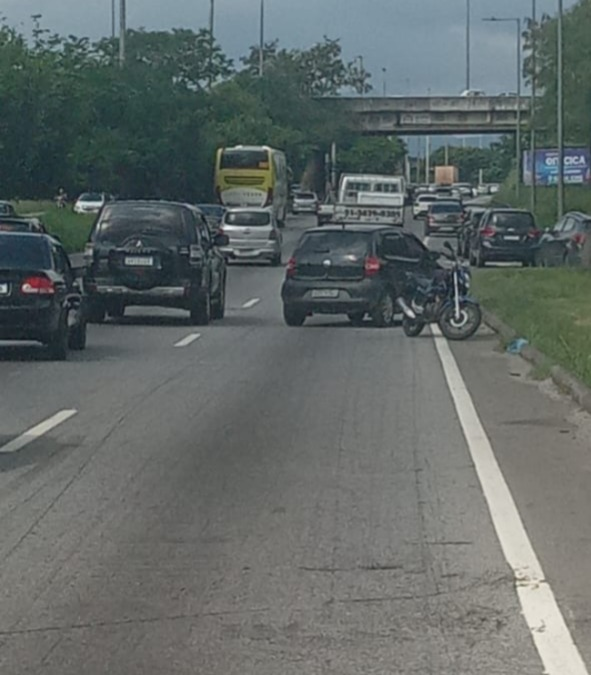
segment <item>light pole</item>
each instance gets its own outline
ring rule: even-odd
[[[466,0],[466,90],[471,89],[471,0]]]
[[[563,78],[563,0],[558,0],[558,24],[557,47],[557,119],[558,163],[557,207],[558,215],[559,219],[563,217],[565,208],[564,187],[564,101]]]
[[[530,153],[532,169],[532,176],[530,209],[533,214],[535,214],[537,204],[536,167],[536,109],[537,85],[537,0],[532,0],[531,35],[531,80],[530,123]]]
[[[210,0],[209,29],[209,44],[208,67],[209,72],[208,77],[208,84],[210,90],[213,85],[213,64],[214,44],[215,22],[215,0]]]
[[[522,43],[521,18],[506,18],[490,17],[482,20],[489,22],[512,22],[516,24],[517,36],[517,112],[516,135],[516,167],[517,171],[516,182],[516,196],[519,200],[520,193],[521,171],[521,95],[522,66],[521,64],[522,56]]]
[[[385,98],[387,94],[387,70],[384,66],[382,69],[383,79],[383,97]]]
[[[111,0],[111,33],[113,41],[116,39],[116,0]]]
[[[124,67],[126,56],[126,39],[127,21],[126,0],[120,0],[120,24],[119,47],[119,61],[120,67]]]
[[[261,0],[260,5],[260,37],[259,52],[259,77],[263,78],[264,70],[264,51],[265,29],[265,11],[264,0]]]

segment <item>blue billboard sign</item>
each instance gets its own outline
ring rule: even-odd
[[[564,180],[565,184],[591,185],[591,154],[588,148],[574,148],[570,147],[564,149]],[[545,186],[557,185],[558,181],[558,170],[559,160],[558,151],[553,149],[540,149],[535,152],[535,163],[536,185]],[[531,152],[525,150],[523,160],[523,181],[525,185],[531,185],[533,172]]]

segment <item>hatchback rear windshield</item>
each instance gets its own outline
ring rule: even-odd
[[[371,240],[371,233],[346,231],[335,231],[331,232],[323,232],[313,233],[306,235],[300,244],[297,251],[298,255],[305,254],[328,254],[362,256],[368,253]]]
[[[423,202],[433,202],[437,200],[437,197],[433,195],[423,195],[419,196],[418,201]]]
[[[431,207],[431,213],[454,213],[461,212],[463,207],[458,203],[442,203],[434,203]]]
[[[494,227],[500,230],[511,228],[520,231],[527,231],[535,228],[535,221],[532,215],[533,214],[520,212],[506,212],[502,213],[496,213],[492,215],[491,223]]]
[[[171,205],[151,204],[115,204],[104,208],[92,239],[97,242],[119,246],[124,245],[128,239],[144,236],[161,239],[168,246],[180,245],[186,237],[186,231],[183,218],[183,208]]]
[[[48,247],[44,239],[36,235],[15,236],[9,235],[0,236],[0,269],[19,269],[42,270],[51,268]]]
[[[268,226],[271,222],[271,217],[269,212],[248,211],[242,212],[234,212],[226,213],[224,219],[224,223],[228,225],[243,226],[247,227]]]

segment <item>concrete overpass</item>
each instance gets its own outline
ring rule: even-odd
[[[464,97],[362,97],[350,98],[344,97],[327,99],[334,101],[357,119],[362,130],[369,135],[434,135],[457,134],[501,134],[515,132],[517,122],[518,100],[516,96],[498,96]],[[521,98],[522,124],[526,127],[529,117],[529,98]]]

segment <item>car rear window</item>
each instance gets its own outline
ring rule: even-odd
[[[437,199],[437,197],[433,195],[423,195],[418,198],[419,203],[420,202],[435,202]]]
[[[4,222],[0,216],[0,232],[27,232],[31,230],[31,226],[29,222],[23,220],[5,221]]]
[[[184,222],[182,207],[172,205],[156,204],[114,204],[105,207],[95,229],[93,240],[98,243],[109,244],[116,246],[122,246],[130,238],[141,236],[152,237],[160,239],[169,246],[181,244],[186,237],[186,228]]]
[[[344,231],[336,231],[316,232],[305,235],[298,247],[297,251],[298,255],[315,254],[329,254],[361,256],[365,255],[369,251],[371,240],[371,233],[360,232]]]
[[[296,193],[295,198],[299,199],[303,199],[312,200],[316,198],[316,194],[309,192],[300,192]]]
[[[271,223],[271,218],[270,213],[258,211],[243,211],[239,212],[229,212],[224,215],[224,223],[230,225],[250,227],[267,226]]]
[[[454,213],[461,212],[462,208],[460,204],[451,202],[447,203],[435,202],[431,207],[431,213]]]
[[[524,212],[505,212],[503,213],[494,213],[491,220],[492,225],[497,229],[501,230],[510,228],[519,231],[527,231],[535,228],[535,221],[531,213]]]
[[[32,235],[24,236],[0,235],[0,269],[24,269],[39,270],[50,269],[51,265],[48,247],[44,239],[39,236]]]

